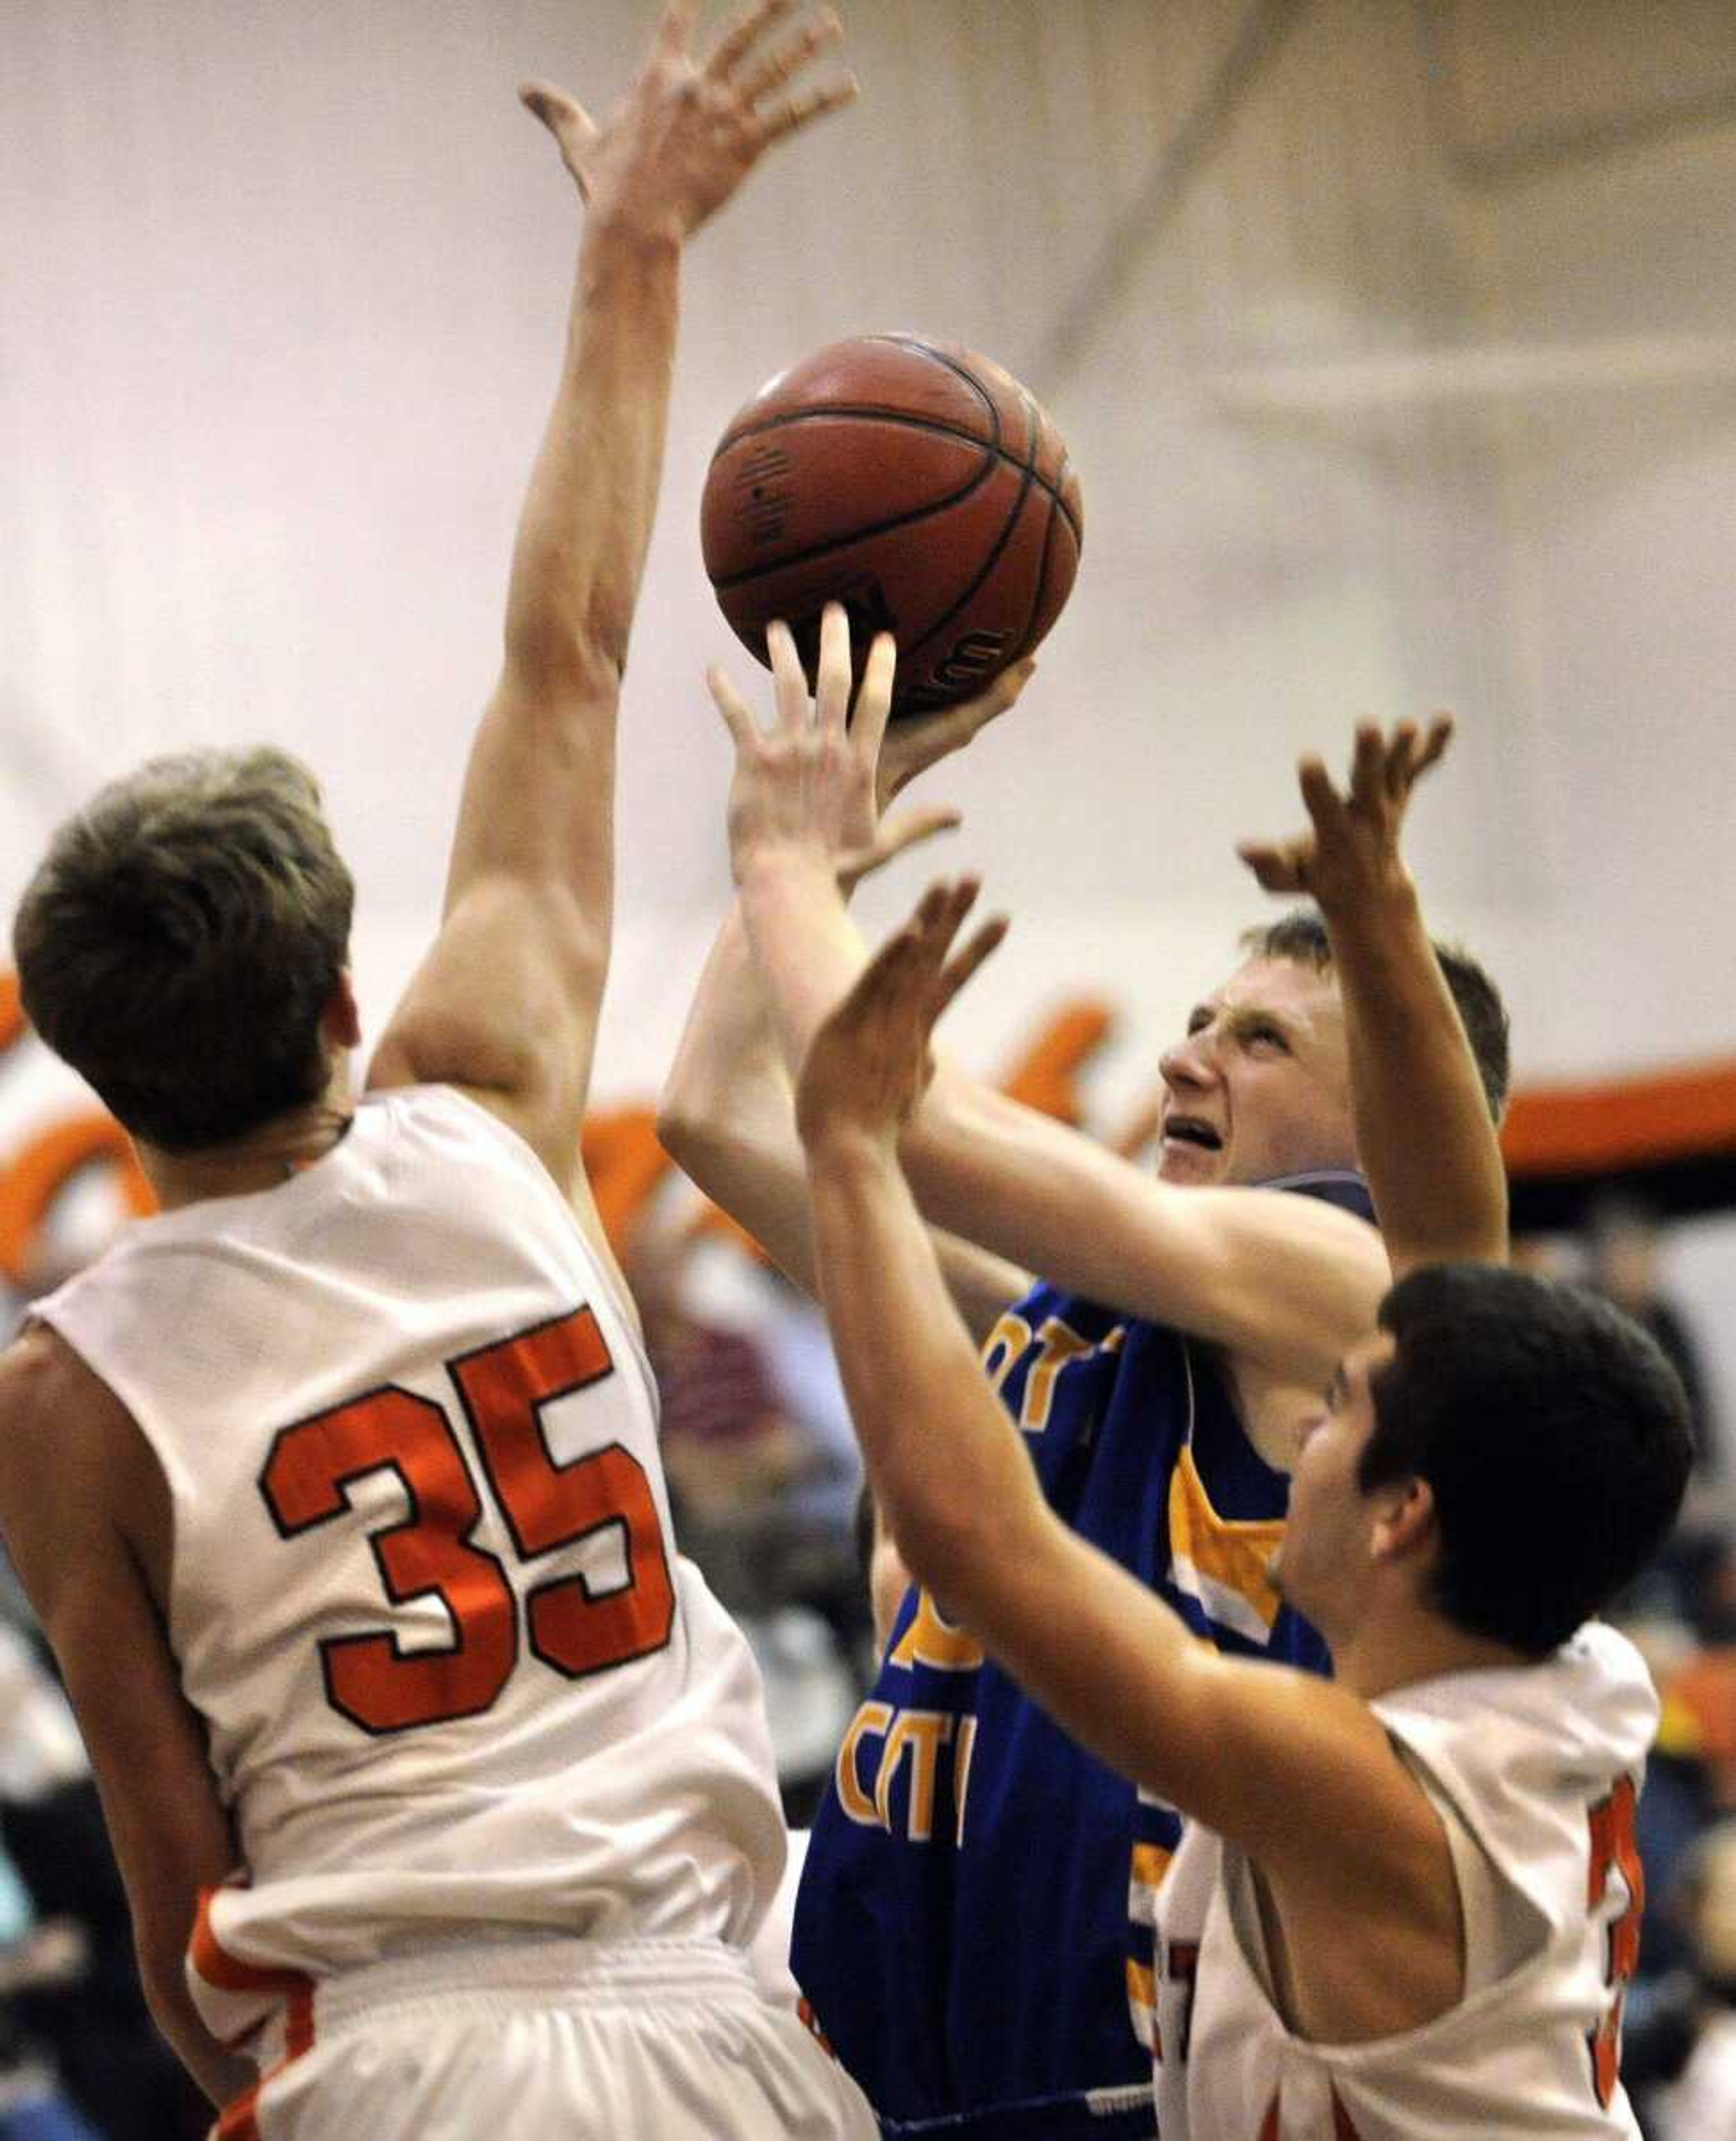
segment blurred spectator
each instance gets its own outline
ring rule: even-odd
[[[690,1277],[695,1242],[687,1227],[653,1213],[635,1228],[624,1262],[661,1397],[661,1435],[666,1472],[683,1528],[682,1547],[707,1566],[701,1546],[715,1534],[754,1530],[778,1509],[783,1493],[804,1467],[799,1439],[779,1401],[760,1347],[748,1333],[700,1314],[693,1303]],[[753,1592],[754,1571],[714,1574],[714,1588]]]
[[[635,1227],[624,1261],[661,1392],[661,1444],[680,1543],[747,1636],[763,1674],[786,1819],[799,1826],[812,1816],[857,1699],[849,1630],[866,1622],[848,1546],[848,1494],[835,1494],[836,1457],[786,1392],[811,1393],[819,1371],[798,1334],[776,1327],[783,1304],[770,1280],[734,1246],[703,1244],[688,1223],[653,1210]],[[720,1285],[719,1258],[732,1275]]]
[[[1704,1641],[1719,1642],[1736,1632],[1717,1607],[1720,1593],[1736,1587],[1736,1561],[1733,1561],[1718,1425],[1713,1416],[1700,1351],[1687,1321],[1668,1296],[1660,1277],[1660,1238],[1655,1218],[1645,1207],[1628,1197],[1610,1196],[1595,1206],[1589,1215],[1586,1236],[1589,1281],[1651,1334],[1680,1376],[1689,1404],[1696,1443],[1695,1467],[1676,1528],[1651,1570],[1640,1578],[1621,1605],[1622,1615],[1671,1617],[1685,1624]]]
[[[1698,1442],[1697,1469],[1703,1473],[1716,1468],[1717,1440],[1708,1406],[1707,1384],[1699,1349],[1679,1311],[1665,1295],[1659,1278],[1660,1233],[1655,1217],[1645,1206],[1629,1198],[1610,1197],[1593,1207],[1587,1228],[1591,1282],[1651,1334],[1679,1372],[1688,1395]]]
[[[86,1966],[85,1945],[77,1928],[65,1920],[34,1924],[27,1897],[8,1862],[0,1858],[0,2141],[103,2141],[63,2094],[51,2056],[20,2027],[16,2010],[19,1996],[76,1981]]]
[[[105,2141],[194,2141],[209,2129],[209,2109],[150,2020],[139,1983],[127,1907],[84,1752],[63,1695],[25,1633],[0,1621],[0,1838],[35,1914],[36,1932],[12,1956],[16,1977],[7,2003],[26,2041],[47,2048],[64,2092]],[[86,2131],[81,2124],[49,2124],[57,2105],[40,2094],[13,2114],[34,2120],[19,2131],[52,2141]],[[14,2139],[0,2124],[0,2141]]]
[[[1629,2072],[1642,2093],[1644,2125],[1650,2141],[1729,2141],[1736,2134],[1736,1820],[1725,1820],[1705,1833],[1695,1848],[1676,1893],[1685,1937],[1686,1965],[1667,2001],[1629,2043]]]

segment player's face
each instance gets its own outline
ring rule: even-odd
[[[1361,1342],[1346,1355],[1322,1395],[1319,1409],[1304,1428],[1291,1478],[1289,1520],[1270,1572],[1281,1595],[1317,1623],[1330,1640],[1356,1609],[1359,1581],[1370,1563],[1370,1504],[1357,1483],[1357,1466],[1375,1424],[1370,1379],[1393,1356],[1394,1341],[1383,1331]]]
[[[1348,1058],[1341,1004],[1334,977],[1286,959],[1256,958],[1244,964],[1191,1013],[1186,1037],[1166,1052],[1160,1066],[1166,1090],[1157,1164],[1160,1179],[1180,1184],[1250,1184],[1311,1170],[1354,1164]]]

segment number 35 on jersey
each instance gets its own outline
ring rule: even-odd
[[[385,1605],[437,1597],[454,1632],[445,1648],[407,1650],[391,1629],[326,1637],[318,1644],[327,1698],[335,1710],[370,1734],[392,1733],[480,1714],[493,1706],[528,1649],[533,1659],[569,1680],[598,1673],[660,1651],[670,1639],[676,1604],[662,1527],[645,1467],[618,1441],[557,1464],[544,1438],[544,1409],[616,1372],[593,1312],[584,1307],[447,1361],[452,1405],[386,1384],[284,1428],[274,1436],[258,1484],[281,1538],[293,1542],[351,1513],[350,1489],[370,1474],[391,1474],[401,1489],[408,1513],[368,1534]],[[503,1558],[475,1543],[486,1493],[499,1513],[520,1565],[615,1529],[624,1549],[625,1582],[602,1591],[583,1573],[563,1573],[516,1591]],[[469,1425],[473,1459],[455,1430],[455,1410]]]

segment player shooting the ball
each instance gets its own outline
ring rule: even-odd
[[[1596,1297],[1484,1263],[1411,1269],[1381,1302],[1379,1330],[1338,1363],[1306,1427],[1273,1579],[1330,1642],[1336,1683],[1225,1656],[1047,1507],[1022,1442],[981,1371],[899,1165],[898,1139],[930,1077],[932,1026],[1003,933],[992,921],[952,955],[976,886],[934,887],[817,1033],[796,1090],[822,1293],[873,1489],[908,1565],[1061,1725],[1192,1822],[1159,1900],[1158,2116],[1164,2141],[1232,2141],[1330,2133],[1349,2141],[1638,2135],[1618,2078],[1620,2015],[1643,1892],[1631,1831],[1634,1800],[1659,1710],[1644,1664],[1625,1638],[1590,1618],[1645,1564],[1672,1523],[1692,1460],[1681,1385],[1651,1339]],[[1342,804],[1312,783],[1315,820]]]
[[[944,1272],[1055,1510],[1226,1653],[1325,1669],[1325,1645],[1270,1581],[1296,1447],[1339,1356],[1370,1331],[1394,1269],[1435,1258],[1505,1254],[1505,1185],[1491,1130],[1505,1085],[1505,1020],[1491,984],[1463,955],[1430,947],[1397,840],[1414,785],[1445,748],[1447,725],[1360,736],[1352,789],[1320,838],[1252,852],[1261,882],[1320,902],[1250,934],[1242,962],[1195,1010],[1163,1064],[1169,1095],[1156,1179],[942,1061],[899,1144]],[[887,2121],[966,2120],[972,2138],[1040,2130],[1047,2141],[1131,2141],[1153,2133],[1149,2078],[1157,1989],[1153,1902],[1181,1834],[1177,1814],[1081,1748],[952,1616],[945,1582],[912,1587],[819,1814],[797,1905],[794,1969],[821,2025]],[[789,1078],[868,960],[838,886],[947,813],[882,822],[880,810],[906,779],[1016,700],[1028,669],[1003,676],[972,708],[888,726],[892,644],[875,647],[853,711],[848,633],[841,613],[827,619],[814,708],[788,638],[771,638],[777,720],[763,736],[723,679],[712,683],[738,741],[730,830],[740,899],[704,977],[663,1111],[666,1140],[691,1174],[812,1288],[817,1282]],[[1384,1240],[1375,1232],[1360,1160],[1374,1176]],[[1330,789],[1320,768],[1309,780],[1324,812]]]
[[[1655,1346],[1608,1306],[1502,1268],[1506,1194],[1491,1112],[1396,842],[1414,775],[1445,746],[1443,728],[1360,732],[1348,792],[1305,761],[1306,832],[1242,851],[1265,885],[1315,891],[1329,923],[1347,1027],[1350,1125],[1387,1228],[1394,1284],[1298,1417],[1292,1524],[1262,1565],[1275,1592],[1309,1615],[1334,1649],[1339,1685],[1206,1643],[1173,1577],[1159,1597],[1055,1509],[1049,1419],[1010,1420],[952,1303],[901,1158],[934,1090],[933,1023],[1000,938],[994,923],[949,957],[976,888],[942,888],[815,1022],[794,1098],[809,1178],[814,1261],[875,1493],[917,1582],[945,1599],[954,1641],[981,1644],[1040,1706],[1145,1794],[1194,1818],[1158,1894],[1159,2106],[1164,2141],[1332,2134],[1369,2141],[1488,2134],[1634,2135],[1617,2074],[1621,1993],[1634,1961],[1640,1888],[1631,1816],[1657,1704],[1632,1646],[1588,1620],[1654,1552],[1675,1513],[1690,1460],[1685,1401]],[[850,825],[851,760],[876,743],[883,678],[873,664],[847,733],[848,677],[824,675],[813,711],[790,682],[767,731],[714,679],[737,749],[730,829],[747,920],[775,1004],[790,1023],[818,1000],[813,971],[840,932],[832,872]],[[1183,1287],[1212,1233],[1229,1248],[1305,1206],[1248,1188],[1159,1184],[1152,1203],[1172,1228],[1167,1282]],[[1058,1875],[1035,1852],[996,1869],[1024,1910]],[[1205,1557],[1184,1489],[1170,1504],[1173,1554]],[[974,1808],[943,1802],[927,1769],[931,1828]],[[1438,1249],[1463,1240],[1489,1260],[1440,1264]],[[1419,1139],[1419,1104],[1448,1140]],[[1074,2130],[1064,2104],[1047,2130]]]

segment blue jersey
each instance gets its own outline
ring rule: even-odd
[[[1180,1835],[1178,1818],[1079,1747],[921,1591],[903,1599],[875,1686],[854,1717],[817,1820],[796,1906],[793,1966],[814,2020],[873,2104],[888,2135],[942,2134],[959,2141],[1119,2141],[1155,2133],[1151,2084],[1154,1888]],[[1073,1528],[1147,1583],[1220,1649],[1328,1670],[1320,1638],[1276,1597],[1266,1572],[1287,1504],[1287,1480],[1262,1462],[1240,1425],[1218,1354],[1203,1342],[1040,1286],[1001,1319],[983,1353],[985,1370],[1025,1435],[1047,1500]],[[1360,1178],[1335,1173],[1283,1184],[1373,1216]]]

